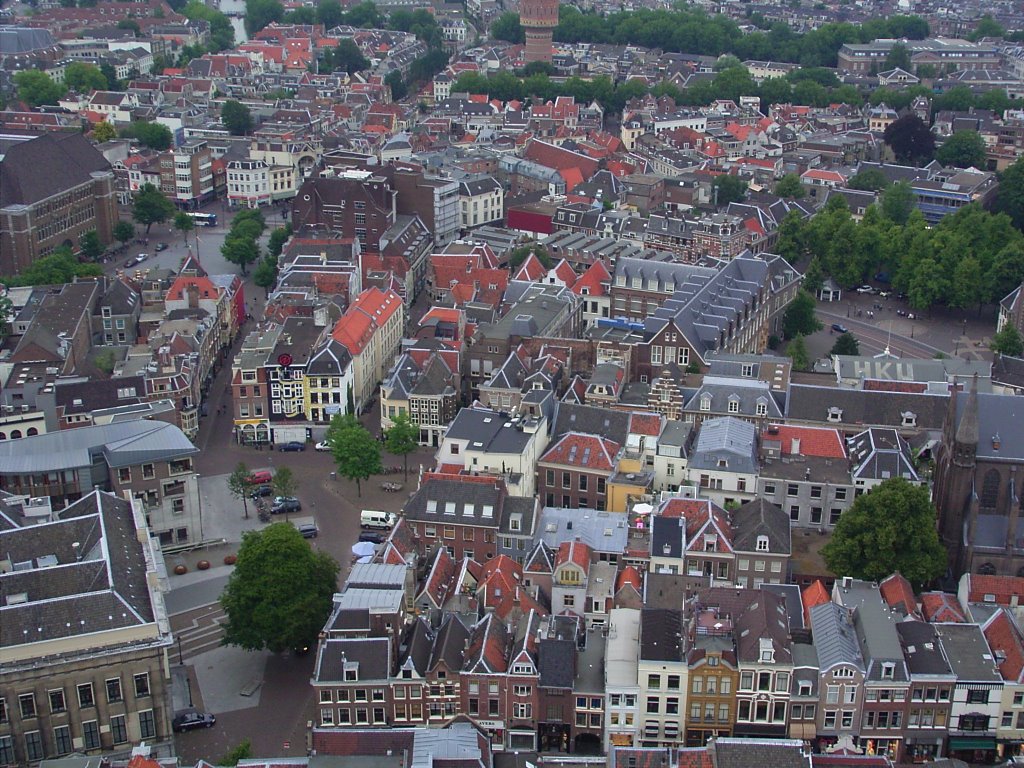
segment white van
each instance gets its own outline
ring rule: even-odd
[[[394,513],[371,510],[363,510],[361,513],[361,526],[365,528],[378,529],[389,529],[393,527],[398,517]]]

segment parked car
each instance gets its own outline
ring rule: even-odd
[[[271,510],[271,514],[286,514],[295,513],[301,511],[301,504],[297,498],[293,497],[283,497],[279,496],[274,498]]]
[[[154,250],[157,252],[165,251],[168,247],[168,244],[164,242],[159,242],[161,243],[157,243]]]
[[[259,470],[257,471],[251,472],[247,478],[247,482],[252,485],[261,485],[270,484],[274,478],[269,470]]]
[[[148,254],[144,253],[139,253],[132,262],[135,264],[140,264],[148,258]]]
[[[383,544],[387,537],[383,534],[374,532],[361,532],[358,540],[361,542],[367,542],[375,544]]]
[[[847,333],[848,331],[847,327],[839,323],[834,323],[831,327],[832,330],[838,333]]]
[[[180,713],[172,719],[172,728],[174,732],[183,732],[199,728],[210,728],[216,723],[216,719],[214,715],[194,710],[189,710]]]
[[[273,493],[273,489],[272,485],[265,484],[257,487],[250,494],[251,499],[256,499],[271,496]]]
[[[856,289],[856,292],[860,294],[874,294],[878,291],[872,286],[868,285],[862,285]]]
[[[304,538],[317,538],[318,534],[318,529],[315,523],[298,524],[297,529]]]
[[[319,442],[315,444],[315,451],[326,452],[331,450],[330,446],[326,440]]]
[[[298,441],[290,441],[279,445],[278,450],[282,452],[301,452],[305,450],[305,444]]]

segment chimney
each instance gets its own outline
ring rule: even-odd
[[[1000,450],[1001,444],[1001,440],[998,432],[993,435],[992,440],[992,448],[997,451]]]

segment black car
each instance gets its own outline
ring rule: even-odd
[[[301,535],[305,538],[316,538],[318,535],[318,527],[313,523],[304,524],[298,525],[297,528]]]
[[[276,497],[271,508],[271,514],[286,514],[295,513],[301,511],[301,504],[297,498],[291,497]]]
[[[157,252],[160,252],[168,248],[168,244],[164,242],[159,242],[161,243],[157,243],[154,250]]]
[[[172,721],[172,727],[175,732],[183,732],[199,728],[210,728],[215,724],[216,720],[214,715],[193,710],[189,710],[181,713],[174,717]]]
[[[279,451],[284,452],[301,452],[305,450],[305,444],[297,441],[290,441],[279,446]]]
[[[847,333],[848,329],[843,325],[839,323],[834,323],[831,327],[833,331],[840,333]]]
[[[383,534],[372,532],[361,532],[358,540],[361,542],[369,542],[375,544],[381,544],[387,539]]]
[[[264,484],[259,486],[252,491],[249,498],[256,499],[271,496],[273,493],[273,486]]]

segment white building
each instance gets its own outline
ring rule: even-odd
[[[504,188],[499,182],[489,176],[474,180],[459,183],[459,198],[460,224],[462,229],[466,229],[501,222],[504,218]]]
[[[609,754],[613,745],[633,746],[637,733],[637,704],[640,693],[638,681],[640,610],[631,608],[615,608],[610,612],[604,664],[606,701],[605,713],[604,751]]]

